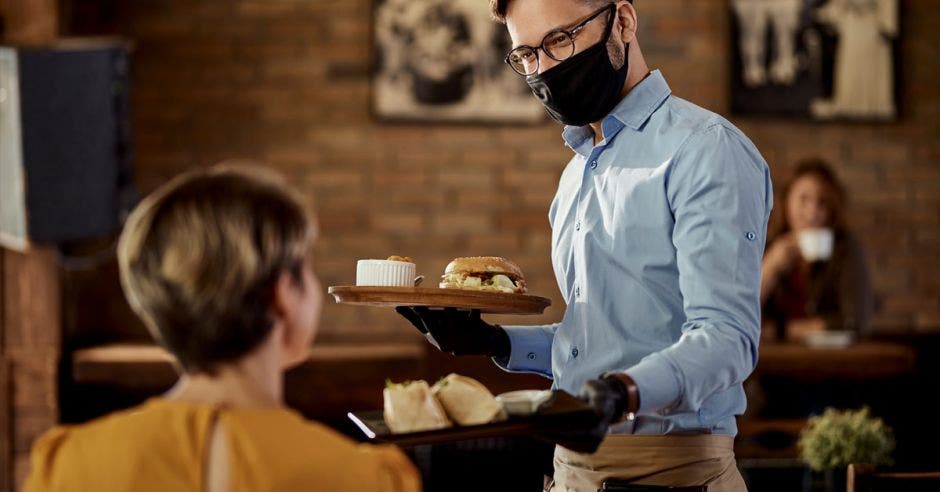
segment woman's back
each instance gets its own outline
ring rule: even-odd
[[[216,424],[225,437],[225,466],[230,491],[287,490],[337,490],[420,491],[420,479],[414,467],[397,448],[360,445],[319,424],[307,421],[293,411],[280,408],[230,408],[174,401],[156,398],[142,405],[83,425],[59,427],[48,432],[33,447],[31,476],[24,490],[92,490],[105,491],[208,490],[210,444]]]

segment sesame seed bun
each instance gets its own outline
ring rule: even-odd
[[[510,260],[501,257],[491,256],[480,256],[476,257],[464,257],[456,258],[446,266],[440,288],[455,288],[473,290],[493,291],[511,293],[522,293],[526,292],[524,275],[520,267]],[[513,282],[511,288],[508,284],[500,285],[487,284],[487,281],[498,275],[506,276]],[[481,281],[473,281],[473,279],[481,279]]]

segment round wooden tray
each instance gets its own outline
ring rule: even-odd
[[[335,299],[337,303],[386,307],[409,306],[448,307],[471,309],[476,309],[483,313],[502,314],[541,314],[551,303],[550,299],[532,295],[453,289],[418,287],[339,286],[332,286],[327,290]]]

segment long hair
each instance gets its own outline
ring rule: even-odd
[[[845,219],[846,195],[845,190],[826,161],[820,158],[811,158],[799,162],[784,186],[780,206],[775,207],[774,216],[771,221],[771,233],[767,237],[771,241],[777,237],[791,231],[792,227],[788,220],[786,211],[793,185],[798,179],[808,176],[814,178],[825,186],[825,202],[829,212],[829,225],[838,237],[848,231]]]

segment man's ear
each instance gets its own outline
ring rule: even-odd
[[[638,24],[636,11],[632,3],[628,1],[623,0],[618,3],[616,12],[621,28],[621,38],[624,43],[631,43],[634,41]]]

